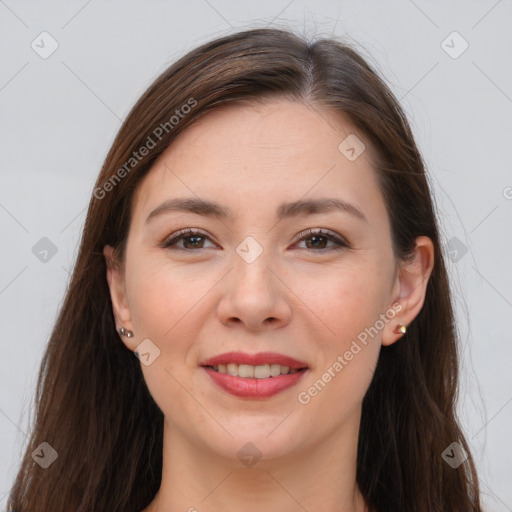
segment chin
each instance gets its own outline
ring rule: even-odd
[[[300,430],[300,423],[293,422],[290,418],[284,419],[288,413],[283,415],[261,418],[248,415],[244,417],[239,416],[233,417],[233,421],[220,422],[233,437],[218,428],[213,436],[211,425],[207,431],[202,433],[202,444],[228,461],[234,462],[236,467],[240,467],[240,463],[249,467],[256,465],[260,468],[264,468],[267,462],[293,454],[301,446],[312,437],[305,432]]]

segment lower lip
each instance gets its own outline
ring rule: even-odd
[[[236,377],[225,373],[221,373],[206,367],[202,367],[206,372],[218,386],[227,392],[237,397],[255,399],[261,399],[273,396],[295,385],[303,376],[307,370],[297,371],[296,373],[283,375],[262,379]]]

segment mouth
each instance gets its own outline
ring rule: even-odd
[[[243,398],[261,399],[270,397],[295,385],[309,369],[306,364],[293,358],[275,353],[261,353],[252,355],[232,352],[206,360],[200,365],[217,385],[230,394]]]

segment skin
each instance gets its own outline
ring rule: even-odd
[[[393,331],[398,324],[410,324],[421,309],[433,264],[433,244],[426,236],[417,238],[414,258],[406,264],[396,260],[392,250],[389,218],[372,167],[372,148],[344,117],[297,102],[278,99],[256,106],[229,106],[213,111],[189,128],[162,154],[136,190],[124,262],[114,261],[112,247],[106,246],[107,275],[117,327],[133,330],[134,338],[120,337],[132,352],[144,339],[150,339],[161,352],[151,365],[140,364],[149,390],[165,416],[162,485],[157,495],[144,512],[269,510],[361,512],[367,510],[356,484],[356,449],[363,397],[371,381],[381,346],[395,343],[402,335]],[[234,397],[216,386],[199,364],[208,357],[235,350],[253,353],[271,350],[306,362],[309,369],[297,385],[263,401]],[[364,331],[395,305],[402,309],[360,351],[305,405],[298,401],[298,394],[309,389]],[[276,221],[275,210],[282,201],[336,197],[356,206],[366,217],[365,221],[343,210]],[[222,220],[193,213],[166,212],[145,223],[149,214],[165,200],[188,196],[216,201],[232,210],[232,218]],[[335,244],[323,238],[297,241],[297,235],[309,228],[320,228],[346,238],[351,246],[329,251]],[[365,142],[366,150],[352,162],[337,147],[351,132]],[[159,243],[185,227],[204,231],[206,238],[179,240],[175,249],[159,247]],[[235,250],[248,235],[253,237],[264,251],[249,265]],[[250,441],[262,455],[252,468],[243,464],[236,454]]]

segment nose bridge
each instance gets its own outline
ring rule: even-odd
[[[260,260],[260,265],[268,259],[269,249],[268,245],[264,248],[265,241],[259,236],[259,241],[253,236],[249,234],[236,248],[236,252],[240,258],[246,264],[250,266]]]
[[[260,242],[253,236],[249,235],[236,247],[233,264],[234,266],[234,278],[237,283],[242,283],[246,287],[253,287],[255,293],[263,288],[267,288],[270,284],[269,279],[270,272],[268,266],[271,265],[271,249],[260,236]]]

